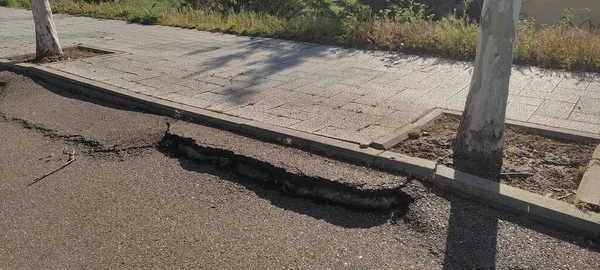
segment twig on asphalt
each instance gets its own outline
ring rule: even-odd
[[[42,176],[37,178],[27,185],[28,186],[30,186],[36,183],[53,174],[61,170],[66,167],[72,163],[76,160],[75,156],[75,152],[74,150],[71,154],[70,152],[69,158],[65,164],[64,164],[60,167]]]

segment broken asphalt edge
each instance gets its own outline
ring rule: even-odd
[[[369,148],[360,148],[359,145],[237,117],[198,108],[138,93],[43,66],[21,63],[12,63],[6,60],[0,59],[0,69],[27,74],[53,85],[90,97],[110,102],[133,107],[163,115],[174,116],[217,127],[272,141],[281,142],[293,146],[336,158],[371,166],[383,170],[410,175],[430,182],[442,189],[460,196],[504,210],[520,214],[544,224],[569,230],[589,237],[598,238],[600,234],[600,213],[583,211],[568,203],[548,198],[526,191],[439,165],[434,162],[397,153]],[[548,130],[552,133],[566,134],[564,130],[553,128],[547,129],[543,126],[533,126],[534,129]],[[438,113],[447,112],[444,110],[434,110]]]

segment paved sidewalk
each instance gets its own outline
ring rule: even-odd
[[[120,54],[52,64],[48,66],[67,72],[149,95],[215,111],[298,130],[355,142],[367,142],[389,134],[435,107],[462,110],[470,82],[472,67],[470,63],[411,56],[396,53],[356,50],[273,39],[244,37],[159,26],[144,26],[117,21],[59,15],[54,16],[62,45],[84,44],[125,52]],[[594,73],[567,73],[527,67],[513,69],[507,115],[509,119],[600,134],[600,78]],[[34,30],[30,11],[0,8],[0,56],[33,53],[35,49]]]

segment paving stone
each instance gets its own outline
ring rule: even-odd
[[[395,99],[393,100],[389,100],[385,102],[381,103],[377,105],[377,108],[388,109],[390,109],[396,111],[417,111],[422,110],[426,108],[430,108],[437,107],[441,106],[444,103],[433,105],[425,103],[408,102],[401,100]]]
[[[579,90],[567,88],[557,87],[554,91],[554,93],[563,95],[567,95],[583,97],[591,98],[600,99],[600,92],[591,91]]]
[[[277,126],[288,127],[298,123],[302,121],[297,119],[286,117],[279,116],[275,116],[264,120],[263,122],[265,123],[272,124]]]
[[[508,103],[507,106],[506,114],[506,118],[519,121],[523,121],[525,122],[535,113],[539,106],[517,103]]]
[[[572,103],[576,103],[579,99],[580,97],[575,95],[555,93],[541,92],[532,91],[525,89],[518,94],[521,96],[531,97],[538,98],[542,98],[548,100],[560,101]]]
[[[543,103],[544,99],[540,98],[531,97],[515,95],[510,95],[509,93],[508,102],[509,103],[523,104],[528,105],[539,106]]]
[[[351,67],[342,71],[349,73],[351,73],[356,74],[352,76],[354,77],[356,75],[365,75],[373,77],[377,77],[384,74],[384,72],[377,70],[370,69],[366,68],[355,67]]]
[[[136,82],[138,83],[147,86],[155,88],[169,88],[174,87],[172,83],[167,82],[154,78],[150,79],[146,79],[138,81]]]
[[[356,115],[357,113],[345,110],[337,109],[330,106],[325,105],[321,104],[316,104],[311,106],[305,107],[300,110],[308,112],[318,115],[339,118],[340,121],[344,120],[343,119],[352,117]]]
[[[176,102],[200,108],[206,108],[208,107],[216,104],[217,103],[205,100],[192,97],[187,95],[183,95],[178,93],[168,93],[170,94],[161,95],[157,96],[160,98]]]
[[[165,89],[159,89],[143,85],[139,85],[139,86],[129,88],[127,89],[135,92],[140,93],[151,96],[164,94],[171,93],[173,92],[165,91]]]
[[[306,120],[294,125],[290,126],[290,128],[296,129],[301,131],[310,132],[312,132],[311,133],[329,126],[339,120],[334,117],[325,115],[322,115]]]
[[[310,112],[302,111],[299,109],[295,109],[287,107],[277,107],[266,111],[267,113],[272,114],[277,116],[291,118],[304,121],[305,120],[311,119],[317,117],[317,114]]]
[[[574,111],[576,112],[595,115],[600,115],[600,100],[596,99],[585,98],[581,98],[577,104]]]
[[[246,106],[227,111],[227,115],[228,114],[245,118],[258,121],[263,122],[268,119],[273,118],[274,116],[265,112],[262,108],[253,106],[252,105],[248,105]]]
[[[428,91],[426,90],[420,89],[408,88],[390,98],[388,101],[392,103],[395,102],[404,102],[406,103],[415,101],[415,100],[424,95],[428,93]]]
[[[432,75],[432,73],[425,72],[419,71],[415,71],[411,73],[410,73],[394,82],[393,83],[393,84],[401,87],[420,88],[420,83],[428,77]]]
[[[229,97],[225,95],[218,94],[210,92],[204,92],[199,94],[194,96],[194,97],[219,103],[227,102],[226,101]]]
[[[329,98],[321,101],[318,103],[325,104],[331,106],[335,108],[338,108],[350,103],[361,96],[356,94],[342,92]]]
[[[353,85],[337,84],[335,84],[327,88],[327,90],[332,91],[346,92],[349,93],[361,95],[365,95],[376,90],[373,88],[365,87]]]
[[[532,115],[528,121],[529,122],[544,125],[581,131],[595,133],[600,133],[600,125],[586,123],[568,120],[548,117],[536,115]]]
[[[378,124],[382,126],[393,128],[397,128],[402,127],[412,122],[425,112],[425,111],[418,112],[414,111],[408,112],[399,111],[395,111],[394,113],[383,118],[374,124]]]
[[[600,92],[600,83],[596,82],[591,82],[593,83],[590,83],[588,87],[587,86],[586,91],[595,92]]]
[[[228,98],[228,100],[222,103],[215,105],[209,107],[208,109],[219,112],[226,112],[239,108],[249,105],[250,103],[251,102],[239,99]]]
[[[331,88],[326,88],[328,89],[323,88],[315,87],[317,86],[307,85],[309,86],[305,86],[295,89],[294,91],[303,93],[315,96],[319,96],[325,98],[329,98],[340,93],[341,91],[342,90]]]
[[[355,75],[354,74],[346,72],[342,70],[327,69],[319,71],[319,72],[322,76],[322,79],[324,79],[332,77],[342,78],[343,79],[341,80],[346,79],[351,77]]]
[[[313,80],[304,78],[300,78],[300,79],[293,80],[282,84],[277,87],[283,89],[288,90],[294,90],[307,85],[315,81]]]
[[[248,90],[252,85],[251,83],[243,82],[234,82],[234,83],[224,86],[211,89],[210,92],[216,93],[218,94],[229,95],[235,92],[242,90]]]
[[[562,79],[561,77],[557,77],[545,76],[547,77],[537,78],[532,80],[525,88],[525,90],[537,92],[553,92],[553,91],[558,85],[561,81]]]
[[[412,71],[404,70],[399,70],[396,72],[386,72],[386,73],[376,77],[373,79],[368,82],[383,84],[390,84],[396,81],[410,73]]]
[[[387,127],[379,125],[374,124],[366,127],[360,130],[359,131],[360,134],[366,137],[370,140],[373,141],[385,136],[392,134],[396,129],[396,128]]]
[[[600,116],[598,115],[594,115],[581,113],[577,112],[574,112],[570,115],[569,120],[570,120],[588,123],[600,125]]]
[[[350,103],[341,107],[340,109],[351,111],[359,113],[364,113],[379,116],[386,116],[390,115],[395,112],[395,110],[390,108],[379,106],[373,107],[373,106],[355,103]]]
[[[352,117],[344,119],[343,121],[338,121],[331,126],[347,130],[356,131],[379,122],[383,117],[381,116],[377,116],[363,113],[359,113]]]
[[[366,75],[358,74],[351,77],[340,82],[340,84],[355,86],[357,86],[369,81],[375,78],[377,76],[370,75]]]
[[[513,74],[511,77],[509,87],[509,93],[512,94],[518,94],[528,85],[533,81],[533,77],[527,76],[518,75]]]
[[[587,78],[583,78],[579,77],[580,78],[564,78],[558,85],[558,87],[565,88],[580,90],[586,90],[589,85],[591,81],[591,80]]]
[[[325,136],[339,139],[353,142],[357,143],[361,143],[366,141],[370,141],[368,137],[358,132],[335,127],[326,127],[324,128],[319,130],[315,132],[316,134]]]
[[[126,80],[121,78],[116,78],[118,79],[113,79],[105,81],[105,83],[115,86],[127,89],[134,88],[139,86],[141,85],[133,81]]]
[[[321,78],[310,84],[307,86],[321,88],[326,88],[338,83],[346,79],[346,78],[334,76],[327,76],[322,78]]]
[[[289,99],[278,97],[267,97],[265,98],[261,97],[255,102],[254,106],[256,107],[260,107],[266,110],[273,108],[282,106],[290,102],[294,102],[294,99]]]
[[[562,102],[560,101],[545,100],[539,107],[535,113],[536,115],[549,117],[556,118],[567,119],[575,107],[575,103]]]
[[[201,90],[200,92],[204,92],[212,90],[218,88],[219,86],[217,85],[200,81],[181,77],[181,75],[173,74],[169,74],[171,75],[164,75],[154,78],[156,79],[171,83],[171,84],[175,84],[187,87],[194,89]]]
[[[434,107],[439,106],[447,100],[451,98],[459,92],[460,92],[460,89],[455,89],[453,90],[444,88],[440,87],[442,88],[437,88],[432,90],[420,97],[416,99],[413,103],[418,104],[421,106],[425,105],[429,107]],[[424,91],[426,90],[421,90]]]
[[[375,90],[369,93],[354,100],[353,102],[368,105],[374,106],[385,101],[389,99],[397,94],[397,91],[392,89],[384,89],[386,88],[382,89]]]

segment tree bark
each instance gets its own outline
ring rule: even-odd
[[[492,176],[497,176],[501,171],[504,140],[504,127],[514,46],[516,37],[521,0],[485,0],[483,4],[474,68],[470,88],[461,121],[453,147],[454,153],[454,164],[458,169],[468,172]]]
[[[38,59],[43,57],[63,54],[52,18],[52,12],[50,7],[49,0],[30,0],[30,3],[35,25],[36,43],[36,56]]]

